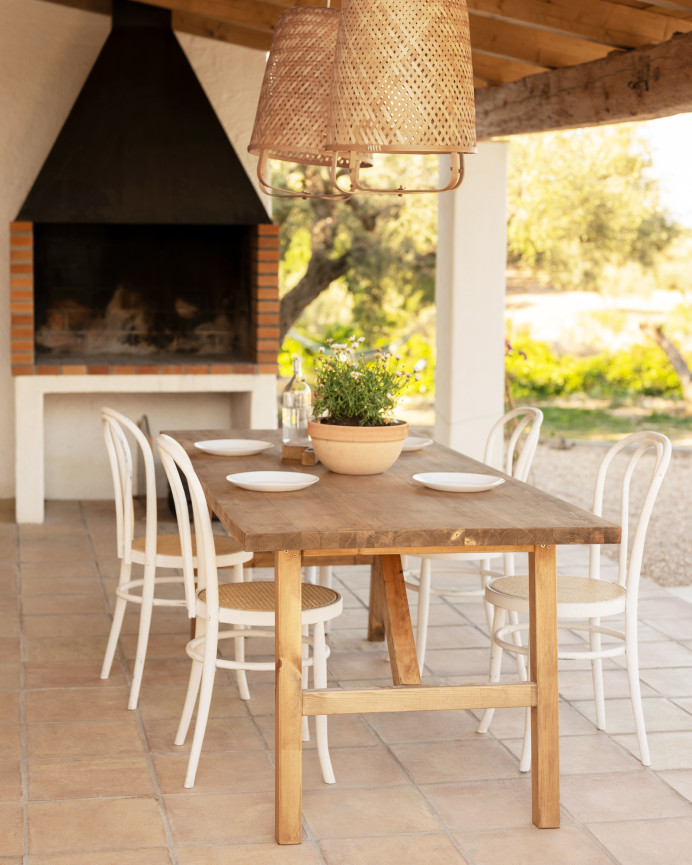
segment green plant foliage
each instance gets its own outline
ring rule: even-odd
[[[629,349],[616,352],[604,352],[583,357],[568,355],[557,356],[548,344],[521,337],[511,340],[515,351],[506,357],[506,370],[511,382],[514,399],[532,399],[537,400],[581,394],[591,397],[611,400],[649,396],[677,399],[681,397],[679,379],[663,352],[655,345],[634,345]]]
[[[399,365],[400,357],[379,351],[373,357],[358,351],[364,338],[351,337],[346,343],[329,343],[329,354],[322,354],[316,359],[314,367],[315,383],[313,398],[313,410],[315,418],[326,417],[334,422],[365,426],[380,426],[390,423],[393,418],[399,397],[415,374],[411,372],[404,372]]]
[[[637,262],[645,268],[653,266],[657,253],[669,245],[679,230],[661,208],[657,182],[649,176],[650,160],[645,141],[633,123],[611,126],[520,136],[512,139],[509,154],[508,201],[508,257],[512,263],[522,263],[535,271],[547,274],[556,287],[600,288],[603,284],[603,271],[606,266]]]

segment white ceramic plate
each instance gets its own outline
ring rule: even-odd
[[[255,491],[276,492],[300,490],[317,482],[320,478],[314,475],[300,472],[268,471],[256,471],[228,475],[226,479],[232,483],[242,488]]]
[[[404,440],[402,452],[413,452],[429,446],[433,443],[433,440],[429,438],[410,436]]]
[[[213,455],[230,456],[244,456],[256,454],[272,447],[272,443],[263,441],[239,439],[221,439],[219,440],[208,440],[195,442],[194,446],[205,453]]]
[[[414,481],[431,489],[454,492],[476,492],[485,491],[504,483],[504,479],[496,476],[490,475],[466,473],[438,472],[436,473],[424,473],[413,475]]]

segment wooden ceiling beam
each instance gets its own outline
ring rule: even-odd
[[[665,16],[653,12],[603,0],[581,0],[577,3],[572,0],[467,0],[470,15],[487,15],[493,19],[510,20],[521,22],[550,31],[579,36],[588,40],[622,48],[634,48],[667,40],[677,32],[688,32],[692,30],[692,22]]]
[[[692,111],[692,34],[682,34],[658,45],[610,55],[606,58],[589,63],[531,76],[515,82],[484,89],[476,93],[476,126],[479,140],[508,135],[649,119]]]
[[[488,52],[512,59],[543,67],[554,68],[587,62],[604,57],[612,49],[605,45],[532,28],[528,26],[470,14],[470,32],[472,49]]]

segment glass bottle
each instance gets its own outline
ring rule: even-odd
[[[302,359],[298,356],[293,356],[293,375],[283,391],[282,398],[282,441],[286,444],[307,446],[309,442],[307,434],[307,425],[311,415],[311,390],[303,374],[302,367]]]

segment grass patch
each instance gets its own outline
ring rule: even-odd
[[[665,434],[675,443],[692,443],[692,417],[685,417],[658,411],[648,411],[634,407],[622,408],[578,408],[550,406],[540,406],[545,416],[540,437],[545,438],[586,440],[615,440],[634,432],[644,430],[654,430]]]

